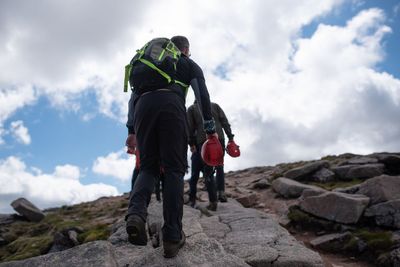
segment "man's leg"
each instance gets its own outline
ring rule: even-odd
[[[224,170],[224,166],[222,165],[216,167],[216,177],[218,196],[218,200],[222,202],[227,202],[227,199],[225,193],[225,189]]]
[[[154,113],[152,109],[157,109],[149,98],[144,97],[139,100],[135,108],[135,126],[137,143],[140,154],[141,163],[139,175],[136,179],[133,190],[131,194],[126,221],[126,228],[130,242],[136,245],[146,245],[147,241],[147,235],[145,229],[145,223],[147,216],[147,207],[150,201],[154,187],[155,177],[160,173],[157,135],[155,131],[157,124],[157,113]]]
[[[204,165],[203,171],[205,183],[206,185],[209,198],[209,202],[210,202],[207,208],[214,211],[217,209],[217,199],[216,186],[214,176],[214,168],[205,164]]]
[[[196,202],[197,186],[198,181],[200,173],[203,167],[203,163],[201,158],[201,154],[199,150],[198,149],[199,146],[196,147],[197,151],[192,154],[191,159],[192,164],[191,167],[191,177],[189,183],[190,187],[189,198],[190,204],[193,208],[194,207]]]
[[[185,238],[182,230],[183,200],[184,183],[183,179],[187,164],[187,144],[186,121],[186,113],[184,104],[180,97],[173,93],[163,92],[163,104],[159,109],[163,111],[160,115],[158,128],[161,164],[165,172],[165,176],[163,190],[163,208],[164,224],[162,229],[163,235],[164,257],[173,257],[178,253],[179,249],[183,246]]]

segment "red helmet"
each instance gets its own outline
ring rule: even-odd
[[[210,166],[218,166],[223,165],[223,150],[222,146],[220,142],[216,136],[210,136],[202,146],[201,153],[202,158],[205,163]]]
[[[232,140],[230,141],[229,141],[226,147],[226,150],[229,156],[230,155],[232,157],[239,157],[240,155],[240,150],[238,145]]]

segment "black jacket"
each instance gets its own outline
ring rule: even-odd
[[[206,140],[206,134],[203,128],[203,119],[200,112],[198,104],[195,103],[189,107],[187,111],[187,115],[189,135],[189,139],[188,141],[190,146],[195,145],[199,145],[203,144]],[[216,130],[218,137],[221,141],[221,143],[224,143],[224,130],[229,140],[232,140],[234,136],[232,133],[230,125],[228,120],[224,112],[220,106],[215,103],[211,103],[212,116],[215,122]]]
[[[196,99],[200,101],[202,108],[202,113],[205,120],[212,120],[211,107],[209,95],[205,82],[204,74],[200,66],[188,57],[182,54],[177,64],[177,68],[176,75],[174,79],[188,85],[193,84],[198,84],[198,88],[191,88],[195,90]],[[141,97],[136,91],[132,91],[131,97],[129,101],[128,112],[128,119],[126,125],[128,129],[129,134],[135,134],[134,125],[134,110],[135,102]],[[183,101],[185,101],[186,95],[186,88],[179,84],[175,83],[172,83],[166,87],[173,91],[182,97]]]

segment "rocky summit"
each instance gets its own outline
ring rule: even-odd
[[[175,258],[165,259],[163,255],[161,227],[162,223],[162,204],[153,199],[149,207],[147,226],[150,238],[147,246],[139,247],[128,244],[124,218],[127,210],[128,195],[116,197],[104,197],[95,201],[41,211],[24,198],[12,203],[19,214],[0,214],[0,266],[215,266],[310,266],[345,267],[400,266],[400,153],[376,153],[368,155],[347,154],[327,156],[317,160],[278,164],[274,166],[261,166],[226,173],[225,183],[228,203],[218,203],[217,212],[206,210],[208,199],[202,180],[198,185],[198,208],[184,206],[183,228],[187,237],[186,243]],[[186,182],[185,187],[185,197],[188,202],[188,186]]]
[[[323,266],[322,260],[318,253],[312,251],[296,240],[269,215],[253,209],[247,209],[233,199],[226,203],[220,204],[217,212],[213,212],[209,217],[202,215],[201,211],[185,206],[184,213],[183,227],[187,237],[187,242],[176,258],[166,259],[162,256],[162,249],[159,245],[162,238],[160,230],[162,222],[162,204],[154,200],[149,207],[148,227],[152,241],[146,247],[137,247],[128,243],[124,220],[119,220],[113,227],[113,232],[107,241],[93,241],[70,249],[20,261],[13,261],[0,264],[1,267],[26,266],[157,266],[306,266]]]

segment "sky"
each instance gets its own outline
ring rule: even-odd
[[[152,38],[179,35],[187,36],[191,44],[191,56],[203,69],[211,99],[222,107],[229,120],[242,154],[240,158],[225,157],[225,171],[294,161],[318,159],[323,156],[345,153],[400,152],[400,71],[399,67],[400,19],[400,2],[396,0],[280,0],[240,0],[236,1],[184,0],[155,1],[57,0],[2,0],[0,7],[0,213],[12,213],[10,203],[16,198],[25,197],[41,209],[90,201],[103,196],[115,196],[129,191],[131,173],[136,159],[126,154],[125,141],[127,134],[126,123],[129,94],[123,92],[124,67],[141,47]],[[195,97],[190,91],[185,105],[191,105]]]

